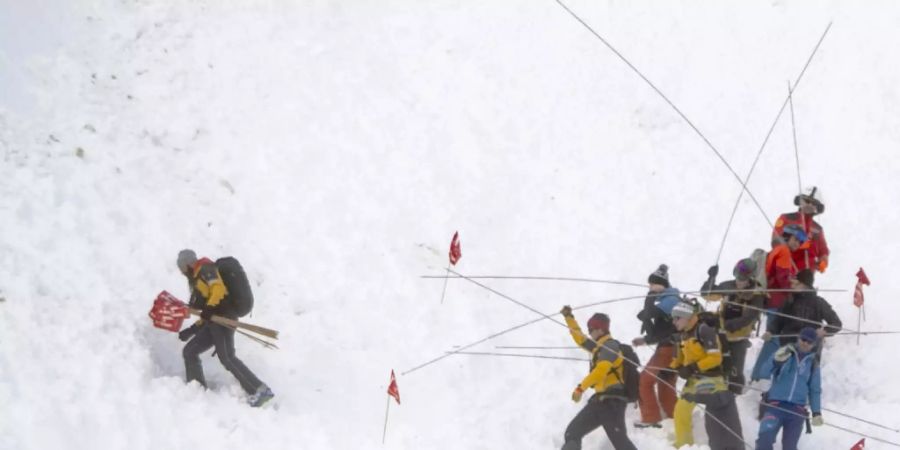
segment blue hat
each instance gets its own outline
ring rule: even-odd
[[[814,343],[818,340],[818,336],[815,329],[811,327],[804,327],[799,334],[799,339]]]

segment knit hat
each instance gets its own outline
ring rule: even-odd
[[[797,281],[809,287],[813,287],[814,283],[814,273],[809,269],[803,269],[797,273],[796,277]]]
[[[694,306],[689,303],[681,301],[673,307],[671,314],[672,318],[687,318],[692,317],[695,313]]]
[[[600,313],[595,313],[587,322],[588,331],[590,332],[597,329],[602,330],[604,334],[608,334],[609,331],[610,319],[606,314]]]
[[[814,343],[818,340],[818,336],[815,329],[811,327],[804,327],[800,332],[798,337],[801,340]]]
[[[668,276],[668,266],[664,264],[660,264],[656,271],[649,275],[648,280],[648,284],[658,284],[663,286],[667,288],[670,287]]]
[[[177,266],[182,273],[186,273],[189,267],[194,264],[197,260],[196,254],[193,250],[189,249],[184,249],[179,252],[177,258],[176,262]]]
[[[734,266],[733,273],[735,279],[743,281],[747,281],[753,278],[757,268],[757,264],[753,259],[749,258],[745,258],[737,262],[738,263]]]

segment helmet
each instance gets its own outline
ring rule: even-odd
[[[808,238],[806,233],[800,225],[796,224],[788,224],[783,228],[782,235],[793,236],[798,239],[801,243],[806,242],[807,238]]]
[[[673,308],[670,315],[674,318],[685,318],[692,317],[696,312],[695,307],[691,304],[687,302],[683,301],[679,301]]]
[[[197,258],[196,254],[193,250],[187,249],[179,251],[176,262],[177,266],[182,273],[187,273],[188,268],[196,262]]]
[[[794,198],[794,204],[799,206],[801,197],[807,201],[812,203],[816,206],[817,214],[823,213],[825,208],[825,202],[820,189],[815,186],[804,188],[801,195],[796,195]]]

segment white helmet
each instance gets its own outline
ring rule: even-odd
[[[812,186],[805,188],[802,192],[802,196],[805,200],[810,201],[816,206],[817,214],[823,214],[825,207],[825,201],[821,191],[817,186]],[[797,195],[794,199],[794,204],[799,206],[801,195]]]

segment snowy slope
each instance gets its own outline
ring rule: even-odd
[[[32,46],[25,31],[3,42],[4,76],[17,91],[0,105],[0,210],[4,219],[0,257],[0,449],[380,448],[389,370],[399,373],[538,315],[470,282],[453,280],[441,305],[441,281],[419,276],[443,273],[450,236],[460,230],[463,274],[577,276],[642,283],[661,261],[669,264],[674,286],[695,290],[715,259],[740,186],[719,159],[662,99],[555,2],[270,2],[41,2],[66,14],[38,14],[13,3],[1,9],[5,23],[35,23],[36,33],[61,33],[62,48]],[[852,289],[860,265],[869,273],[866,330],[897,330],[891,282],[895,270],[900,124],[898,7],[890,2],[572,2],[568,4],[646,75],[694,122],[741,177],[746,175],[793,81],[829,22],[835,22],[793,96],[803,184],[821,185],[829,206],[822,218],[833,254],[829,271],[817,279],[822,288]],[[565,426],[578,409],[568,395],[588,366],[579,362],[455,355],[398,378],[403,405],[393,405],[385,449],[559,448]],[[258,411],[245,406],[238,383],[214,359],[203,357],[211,391],[183,384],[182,345],[173,334],[152,328],[146,314],[160,289],[186,297],[185,283],[174,267],[175,254],[186,246],[210,256],[237,255],[248,270],[258,303],[250,321],[282,331],[281,350],[271,351],[238,337],[238,354],[277,394],[275,405]],[[897,338],[835,338],[826,352],[824,406],[896,427],[898,365],[888,357]],[[777,126],[748,185],[767,215],[744,197],[720,259],[723,267],[767,244],[771,220],[789,209],[798,184],[789,115]],[[542,312],[644,293],[643,287],[484,279],[481,283]],[[545,320],[471,348],[494,352],[497,345],[570,345],[565,328]],[[640,299],[576,311],[581,321],[597,310],[612,315],[612,335],[628,340],[637,335]],[[804,448],[849,448],[859,437],[827,426],[801,438]],[[628,433],[640,449],[668,449],[672,427]],[[740,398],[744,436],[752,445],[757,429],[754,395]],[[855,326],[856,312],[849,292],[826,295],[848,326]],[[826,413],[827,422],[896,441],[896,434]],[[585,439],[585,448],[611,448],[600,431]],[[694,413],[698,442],[706,442],[700,414]]]

